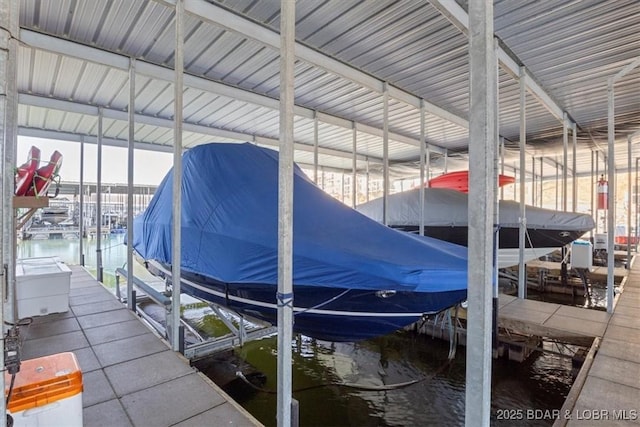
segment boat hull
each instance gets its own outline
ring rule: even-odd
[[[461,290],[442,292],[391,292],[387,293],[365,290],[294,285],[294,332],[326,341],[358,341],[390,333],[418,321],[423,315],[436,313],[452,306],[466,299],[467,290]],[[243,315],[273,324],[277,324],[276,286],[260,284],[229,284],[183,270],[181,286],[182,292],[236,312]],[[152,263],[149,268],[152,273],[165,277],[170,270],[165,267]]]
[[[568,244],[581,237],[586,231],[575,230],[571,231],[548,229],[529,229],[525,238],[524,259],[525,263],[542,257]],[[517,265],[519,261],[519,228],[504,227],[499,230],[498,268],[505,268]],[[427,226],[424,231],[424,235],[464,246],[468,246],[468,226],[445,227]],[[419,227],[415,226],[392,226],[392,228],[414,233],[418,233]]]

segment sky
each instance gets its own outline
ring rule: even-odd
[[[74,142],[18,136],[16,162],[18,166],[26,162],[30,148],[33,144],[41,150],[41,164],[49,159],[52,153],[57,149],[63,156],[63,162],[59,173],[62,182],[80,182],[80,142]],[[134,185],[158,185],[172,166],[173,162],[172,153],[156,152],[145,150],[134,150]],[[102,182],[106,184],[126,184],[128,175],[127,168],[127,148],[119,147],[103,146],[102,153]],[[84,143],[84,183],[93,183],[97,181],[97,144]]]

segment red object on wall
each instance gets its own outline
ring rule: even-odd
[[[600,179],[597,183],[597,209],[604,210],[608,209],[608,182],[604,179],[604,175],[601,175]]]

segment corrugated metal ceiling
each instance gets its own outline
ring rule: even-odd
[[[381,92],[336,71],[329,62],[336,60],[353,73],[387,83],[464,119],[468,116],[468,41],[466,35],[448,21],[435,6],[425,0],[297,0],[297,42],[325,56],[326,64],[298,60],[296,64],[296,141],[306,154],[299,154],[308,163],[314,137],[313,112],[319,114],[319,145],[324,150],[320,160],[327,167],[351,169],[352,126],[356,125],[358,168],[365,168],[364,158],[379,164],[382,157],[383,108]],[[174,35],[172,1],[134,0],[60,0],[55,2],[21,1],[20,25],[23,30],[44,35],[40,42],[23,43],[19,55],[19,92],[26,96],[18,117],[23,130],[92,136],[96,134],[94,106],[113,110],[109,125],[104,127],[110,138],[127,140],[126,120],[114,113],[128,110],[128,72],[120,63],[131,57],[137,59],[136,110],[141,122],[136,125],[136,141],[163,146],[171,145],[172,134],[167,127],[173,116],[173,86],[170,80],[173,64]],[[607,79],[640,55],[640,3],[635,0],[523,1],[495,0],[495,30],[504,48],[513,53],[551,98],[578,124],[580,151],[606,146]],[[231,23],[219,22],[192,12],[212,7],[221,12],[230,12],[248,28],[265,29],[276,36],[279,29],[279,0],[189,1],[185,30],[185,73],[200,79],[190,86],[185,79],[184,120],[191,127],[184,144],[188,146],[211,140],[245,139],[273,143],[278,137],[279,58],[277,48],[254,34],[242,32]],[[389,109],[390,153],[391,162],[415,161],[419,156],[419,109],[391,97]],[[527,136],[531,153],[553,157],[561,151],[562,123],[532,96],[527,95]],[[616,85],[616,124],[621,136],[640,127],[640,70],[635,70]],[[500,133],[511,148],[519,139],[519,82],[502,68],[499,73]],[[463,154],[469,145],[466,128],[429,112],[427,119],[427,139],[432,145]],[[589,156],[580,155],[578,170],[590,170]],[[141,69],[149,64],[154,72]]]

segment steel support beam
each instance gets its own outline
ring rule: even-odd
[[[181,190],[182,178],[182,145],[183,131],[182,127],[183,119],[183,94],[184,90],[183,81],[184,53],[184,5],[183,0],[177,0],[175,8],[175,36],[174,93],[174,135],[172,197],[173,202],[172,211],[172,264],[171,333],[170,337],[172,349],[177,352],[181,349],[183,343],[180,342],[181,335],[179,331],[181,311],[181,206],[182,194]]]
[[[278,348],[277,361],[277,423],[279,427],[290,427],[292,418],[292,351],[291,346],[292,338],[294,297],[292,280],[293,272],[293,159],[294,91],[295,33],[295,3],[288,0],[281,0],[281,15],[280,26],[281,30],[280,69],[280,133],[278,199],[278,279],[277,306]]]
[[[616,181],[615,172],[615,118],[614,95],[614,86],[615,80],[611,77],[608,82],[607,93],[608,91],[608,189],[607,212],[607,274],[606,305],[608,314],[613,312],[614,287],[614,261],[615,263],[614,253],[615,215]]]
[[[98,108],[98,114],[97,167],[96,177],[97,181],[96,188],[96,258],[97,280],[103,282],[102,247],[102,155],[103,119],[103,112],[102,108]]]
[[[524,67],[521,67],[520,81],[520,174],[519,201],[520,207],[519,230],[519,263],[518,286],[518,297],[524,299],[527,293],[526,272],[526,267],[524,261],[524,249],[526,245],[526,212],[525,201],[526,161],[525,155],[526,145],[526,82],[527,78],[524,72]]]
[[[420,206],[419,211],[419,235],[424,237],[424,227],[425,225],[424,220],[425,198],[425,157],[426,153],[425,122],[425,109],[423,103],[421,103],[420,112],[420,139],[421,143],[420,148],[420,174],[419,189],[420,187],[419,202]]]
[[[0,380],[0,385],[5,391],[5,331],[7,327],[6,322],[16,323],[17,319],[15,300],[15,267],[16,249],[15,211],[13,207],[13,199],[15,187],[15,172],[17,136],[17,116],[18,112],[17,93],[17,87],[19,2],[10,0],[2,0],[0,4],[0,130],[1,174],[0,181],[1,193],[0,214],[1,218],[0,237],[0,302],[3,306],[0,310],[0,322],[2,334],[0,341],[0,370],[3,371]],[[7,423],[6,412],[6,402],[3,396],[0,406],[0,426],[5,427]]]
[[[567,212],[568,208],[568,187],[567,183],[568,177],[568,124],[565,116],[565,120],[562,121],[563,127],[563,186],[562,190],[563,211]]]
[[[133,208],[134,168],[135,123],[135,60],[131,59],[129,74],[129,91],[128,114],[128,159],[127,196],[127,242],[134,242],[133,229],[133,216],[134,212]],[[133,244],[127,244],[127,269],[132,272],[127,277],[127,305],[130,310],[135,310],[135,303],[133,295]]]
[[[80,142],[80,174],[79,178],[80,182],[79,185],[80,189],[79,194],[79,263],[81,266],[85,266],[84,257],[84,245],[85,223],[84,217],[85,213],[84,206],[84,161],[85,163],[84,154],[84,139],[85,138],[81,137]]]
[[[390,184],[389,179],[389,127],[388,123],[389,119],[389,92],[385,82],[382,99],[383,103],[383,224],[388,226],[388,200]]]
[[[497,75],[493,30],[493,3],[482,0],[469,0],[470,32],[470,130],[469,147],[470,169],[468,259],[468,325],[466,363],[465,426],[487,426],[490,422],[491,392],[492,332],[493,223],[496,178],[494,174],[496,137]]]

